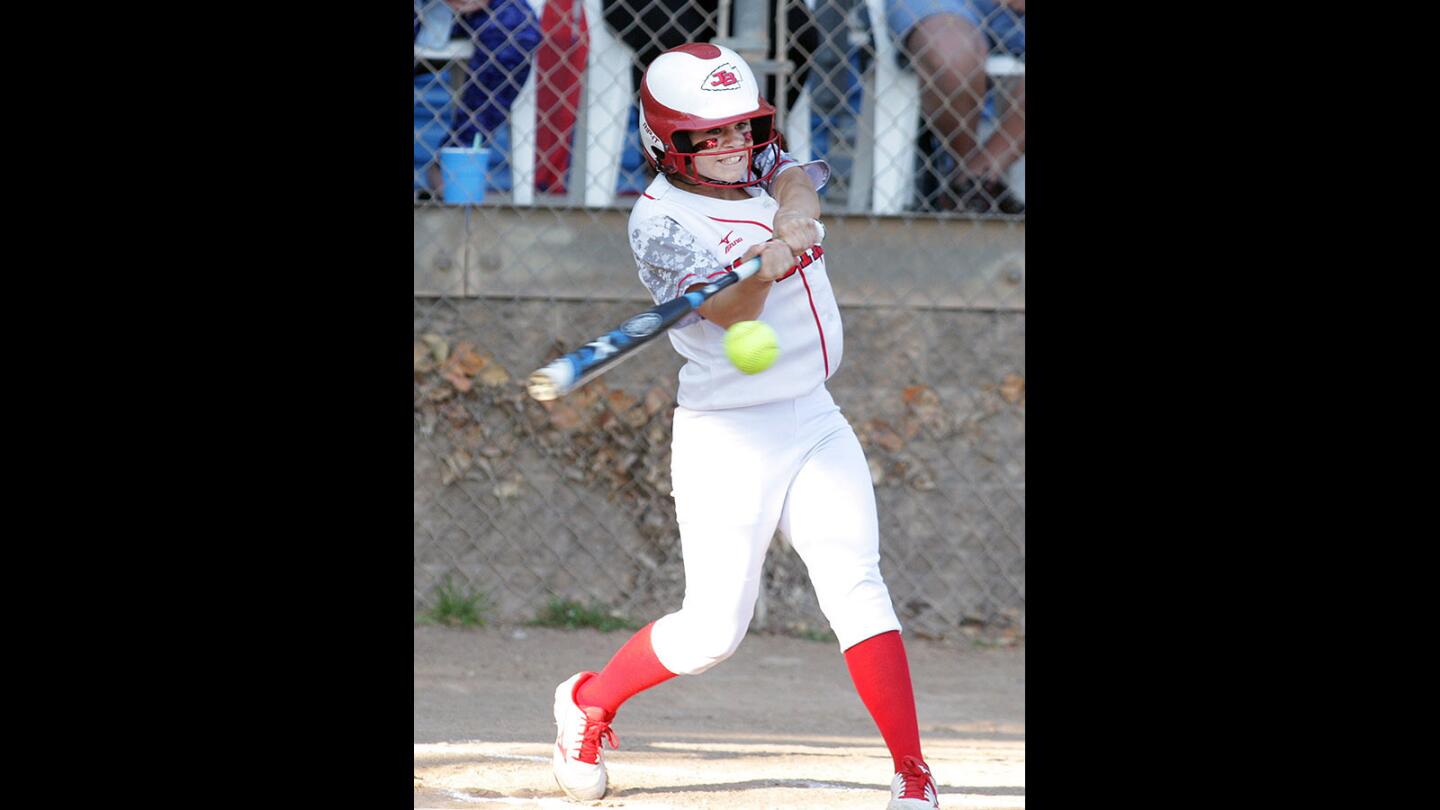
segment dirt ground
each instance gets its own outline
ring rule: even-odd
[[[414,808],[519,808],[622,807],[632,810],[699,808],[882,810],[893,770],[882,740],[853,688],[836,643],[751,633],[732,657],[704,674],[673,679],[628,701],[613,724],[621,747],[606,752],[611,788],[603,801],[580,803],[567,801],[553,780],[549,763],[555,734],[551,706],[555,685],[581,669],[599,670],[627,637],[626,632],[571,631],[512,626],[467,630],[417,624],[414,634]],[[943,808],[1023,808],[1025,804],[1025,647],[984,647],[907,638],[925,756],[938,781]]]

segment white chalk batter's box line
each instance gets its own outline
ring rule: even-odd
[[[490,798],[473,797],[453,790],[445,790],[446,794],[460,801],[477,804],[483,803],[532,807],[541,810],[573,810],[578,804],[563,799],[550,797],[534,798],[516,798],[512,797]],[[942,794],[946,807],[960,807],[983,808],[987,810],[999,810],[1003,808],[1025,808],[1024,797],[999,797],[970,794]],[[642,804],[626,799],[623,806],[637,810],[676,810],[673,805]],[[821,783],[805,783],[814,787],[826,787],[857,792],[870,792],[848,787],[828,786]],[[441,810],[437,808],[414,808],[414,810]]]
[[[1008,808],[1023,808],[1025,804],[1024,796],[995,795],[948,792],[942,784],[940,792],[946,806],[970,807],[991,809]],[[547,764],[552,760],[548,757],[496,753],[482,750],[474,743],[440,743],[432,745],[414,745],[416,753],[428,752],[453,754],[457,748],[467,749],[478,758],[533,762]],[[500,798],[471,796],[451,790],[444,790],[447,794],[459,800],[471,803],[527,804],[541,808],[574,808],[576,804],[559,798]],[[695,771],[690,768],[607,762],[607,769],[616,774],[643,773],[671,776],[691,776]],[[861,788],[810,780],[768,780],[773,782],[773,787],[835,790],[868,794],[875,788]],[[639,804],[627,800],[625,806],[637,810],[674,810],[672,805]]]

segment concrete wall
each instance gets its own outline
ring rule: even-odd
[[[524,395],[523,377],[561,350],[582,344],[649,304],[633,272],[621,212],[484,211],[417,209],[415,329],[418,359],[415,434],[415,599],[417,610],[430,602],[436,582],[449,573],[491,596],[495,617],[529,619],[553,596],[593,602],[642,623],[679,607],[684,581],[669,485],[669,421],[680,360],[664,338],[570,397],[547,408]],[[1024,627],[1024,228],[1002,224],[828,218],[827,263],[840,297],[846,332],[846,361],[829,386],[860,437],[871,464],[882,528],[882,569],[907,631],[943,637],[984,627]],[[771,549],[756,626],[814,635],[827,629],[797,555],[778,539]],[[468,391],[446,382],[423,335],[453,351],[467,341],[487,367],[466,380]]]

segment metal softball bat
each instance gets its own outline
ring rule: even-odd
[[[628,318],[617,328],[576,350],[564,355],[532,373],[528,380],[528,393],[538,401],[549,401],[569,393],[633,354],[637,349],[668,329],[720,291],[754,274],[761,266],[760,258],[756,257],[721,276],[704,287],[687,293]]]

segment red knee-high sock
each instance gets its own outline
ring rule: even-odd
[[[577,703],[582,706],[601,707],[612,717],[626,700],[642,691],[676,676],[662,665],[655,654],[650,639],[653,622],[634,634],[616,653],[599,673],[585,682],[576,693]]]
[[[908,661],[899,631],[891,631],[867,639],[845,650],[844,655],[850,674],[862,701],[872,716],[891,754],[897,772],[901,770],[901,761],[906,755],[922,759],[916,710]]]

